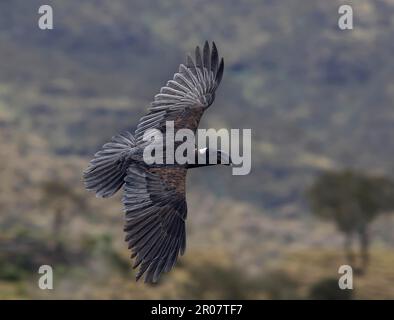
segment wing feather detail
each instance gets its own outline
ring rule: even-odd
[[[142,117],[137,127],[136,134],[136,139],[138,144],[143,143],[143,135],[147,130],[156,129],[165,132],[165,122],[171,120],[176,120],[175,130],[183,128],[191,128],[194,132],[197,128],[201,117],[206,108],[212,104],[215,98],[215,93],[221,81],[223,73],[224,65],[223,58],[219,59],[218,51],[214,42],[211,49],[207,41],[203,48],[196,47],[194,59],[188,55],[186,60],[186,64],[181,64],[177,73],[175,73],[173,79],[168,81],[166,86],[162,87],[159,94],[156,95],[148,110],[149,112],[146,116]],[[198,109],[200,112],[184,112],[188,109]]]
[[[145,274],[145,282],[157,282],[162,272],[168,272],[174,265],[179,255],[184,253],[186,245],[185,222],[187,215],[187,207],[184,193],[179,191],[173,184],[184,184],[184,181],[170,181],[166,179],[176,176],[178,180],[184,180],[185,174],[171,174],[170,170],[180,170],[179,168],[167,169],[166,177],[161,176],[157,172],[153,173],[146,169],[132,164],[125,179],[124,195],[122,200],[125,208],[126,220],[124,230],[126,234],[125,240],[132,252],[131,257],[135,259],[133,268],[140,267],[135,279],[139,280]]]

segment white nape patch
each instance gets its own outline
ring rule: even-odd
[[[199,153],[202,155],[205,154],[208,148],[207,147],[205,148],[199,149]]]

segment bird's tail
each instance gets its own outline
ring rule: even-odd
[[[110,142],[103,145],[102,149],[95,154],[88,167],[83,173],[83,179],[87,190],[95,192],[97,197],[109,197],[116,193],[121,188],[124,183],[124,179],[127,173],[127,169],[130,163],[130,155],[132,150],[136,145],[135,140],[132,134],[128,132],[125,132],[113,137]]]

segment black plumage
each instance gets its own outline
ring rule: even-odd
[[[215,43],[210,47],[207,41],[201,51],[197,46],[194,60],[188,55],[186,65],[181,64],[179,70],[155,97],[148,110],[148,114],[141,118],[134,134],[127,132],[115,136],[98,151],[83,174],[86,189],[95,192],[97,197],[108,197],[114,195],[122,186],[124,191],[123,201],[126,219],[124,229],[128,246],[132,251],[132,256],[135,260],[133,268],[139,267],[137,280],[145,274],[145,282],[156,282],[162,272],[168,272],[175,264],[179,254],[183,254],[186,247],[185,222],[187,215],[187,206],[185,196],[185,182],[188,165],[175,165],[149,166],[142,160],[142,151],[146,144],[142,137],[147,130],[156,129],[165,133],[166,121],[174,120],[175,130],[186,128],[196,131],[202,114],[215,100],[215,92],[221,81],[224,67],[223,58],[219,60],[218,52]],[[195,164],[189,168],[200,166]]]

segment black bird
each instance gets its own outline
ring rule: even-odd
[[[122,200],[124,205],[126,218],[124,230],[126,234],[125,239],[135,261],[133,268],[140,266],[136,279],[145,274],[145,282],[156,282],[163,271],[167,272],[174,266],[179,254],[183,254],[186,246],[185,223],[187,215],[187,206],[185,196],[185,182],[187,169],[210,164],[198,164],[147,165],[142,156],[143,150],[148,143],[142,138],[147,130],[156,129],[164,133],[166,129],[166,121],[174,121],[175,132],[186,127],[195,133],[203,113],[214,102],[215,92],[221,82],[224,65],[223,58],[219,59],[218,52],[214,42],[211,47],[205,42],[202,52],[198,46],[195,51],[195,60],[188,55],[186,65],[181,64],[178,73],[161,89],[148,109],[149,113],[141,118],[134,134],[127,132],[115,136],[98,151],[83,174],[86,189],[95,192],[97,197],[110,197],[123,187],[124,193]],[[227,164],[232,161],[227,154],[219,150],[203,149],[195,149],[196,160],[202,156],[208,158],[213,152],[217,157],[218,163]]]

